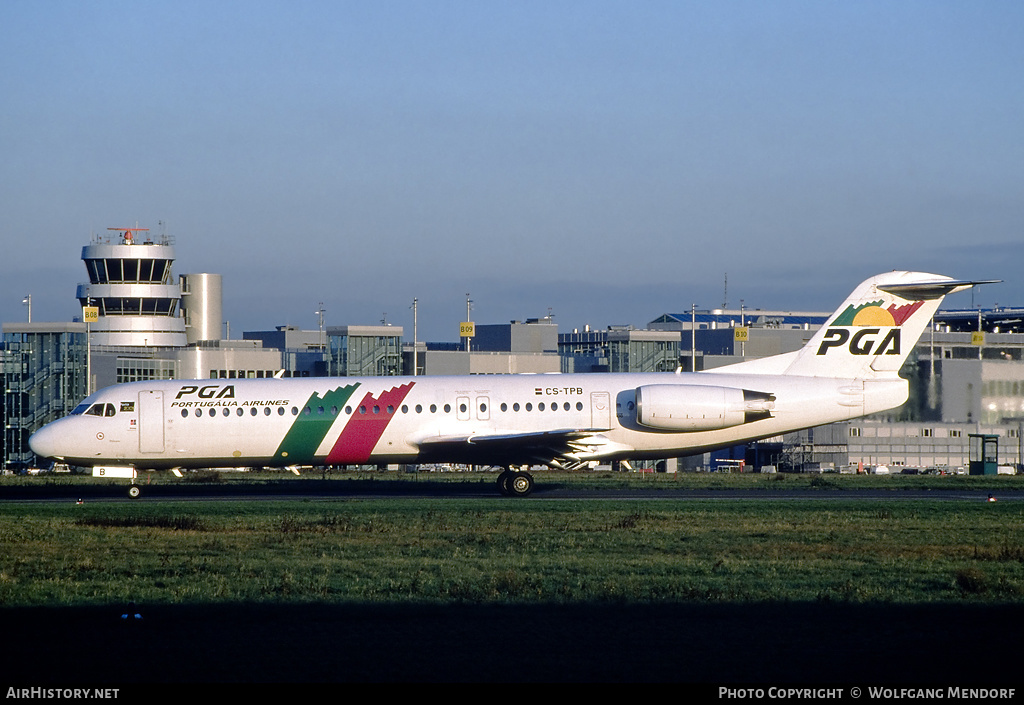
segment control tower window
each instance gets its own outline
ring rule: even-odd
[[[113,282],[122,282],[123,280],[122,260],[118,259],[109,259],[105,260],[108,278],[108,281]]]
[[[155,283],[153,278],[155,261],[152,259],[142,259],[137,262],[139,262],[139,268],[138,277],[140,282]]]
[[[91,260],[85,260],[91,283],[96,284],[103,284],[108,282],[107,274],[104,260],[89,259]]]

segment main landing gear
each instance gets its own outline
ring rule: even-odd
[[[500,473],[497,479],[497,487],[502,494],[506,496],[517,497],[525,497],[531,493],[534,485],[534,481],[531,475],[527,471],[507,469]]]

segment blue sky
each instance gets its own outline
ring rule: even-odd
[[[976,292],[976,304],[1024,305],[1024,4],[1017,2],[602,2],[598,1],[146,2],[6,0],[0,4],[0,235],[0,321],[25,320],[24,295],[33,294],[33,320],[67,320],[78,313],[74,286],[87,278],[79,254],[93,233],[137,223],[176,238],[176,273],[217,272],[224,276],[224,312],[234,334],[286,324],[315,329],[318,302],[324,302],[327,325],[390,322],[412,328],[411,299],[419,298],[420,339],[456,340],[469,292],[479,324],[554,314],[561,328],[646,323],[663,312],[722,306],[727,275],[729,305],[831,311],[862,278],[890,269],[920,269],[962,278],[1003,279]],[[959,294],[949,305],[970,306],[971,294]]]

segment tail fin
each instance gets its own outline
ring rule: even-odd
[[[844,378],[894,378],[934,315],[945,295],[985,282],[960,281],[937,275],[917,272],[895,271],[873,277],[860,284],[849,297],[798,353],[784,373],[794,375]]]

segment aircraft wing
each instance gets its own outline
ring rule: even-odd
[[[605,428],[568,428],[562,429],[520,433],[469,434],[461,435],[431,436],[420,440],[418,444],[425,459],[440,462],[462,462],[485,465],[522,465],[541,464],[559,468],[570,468],[580,465],[582,455],[592,456],[609,442],[601,434],[609,430]]]

